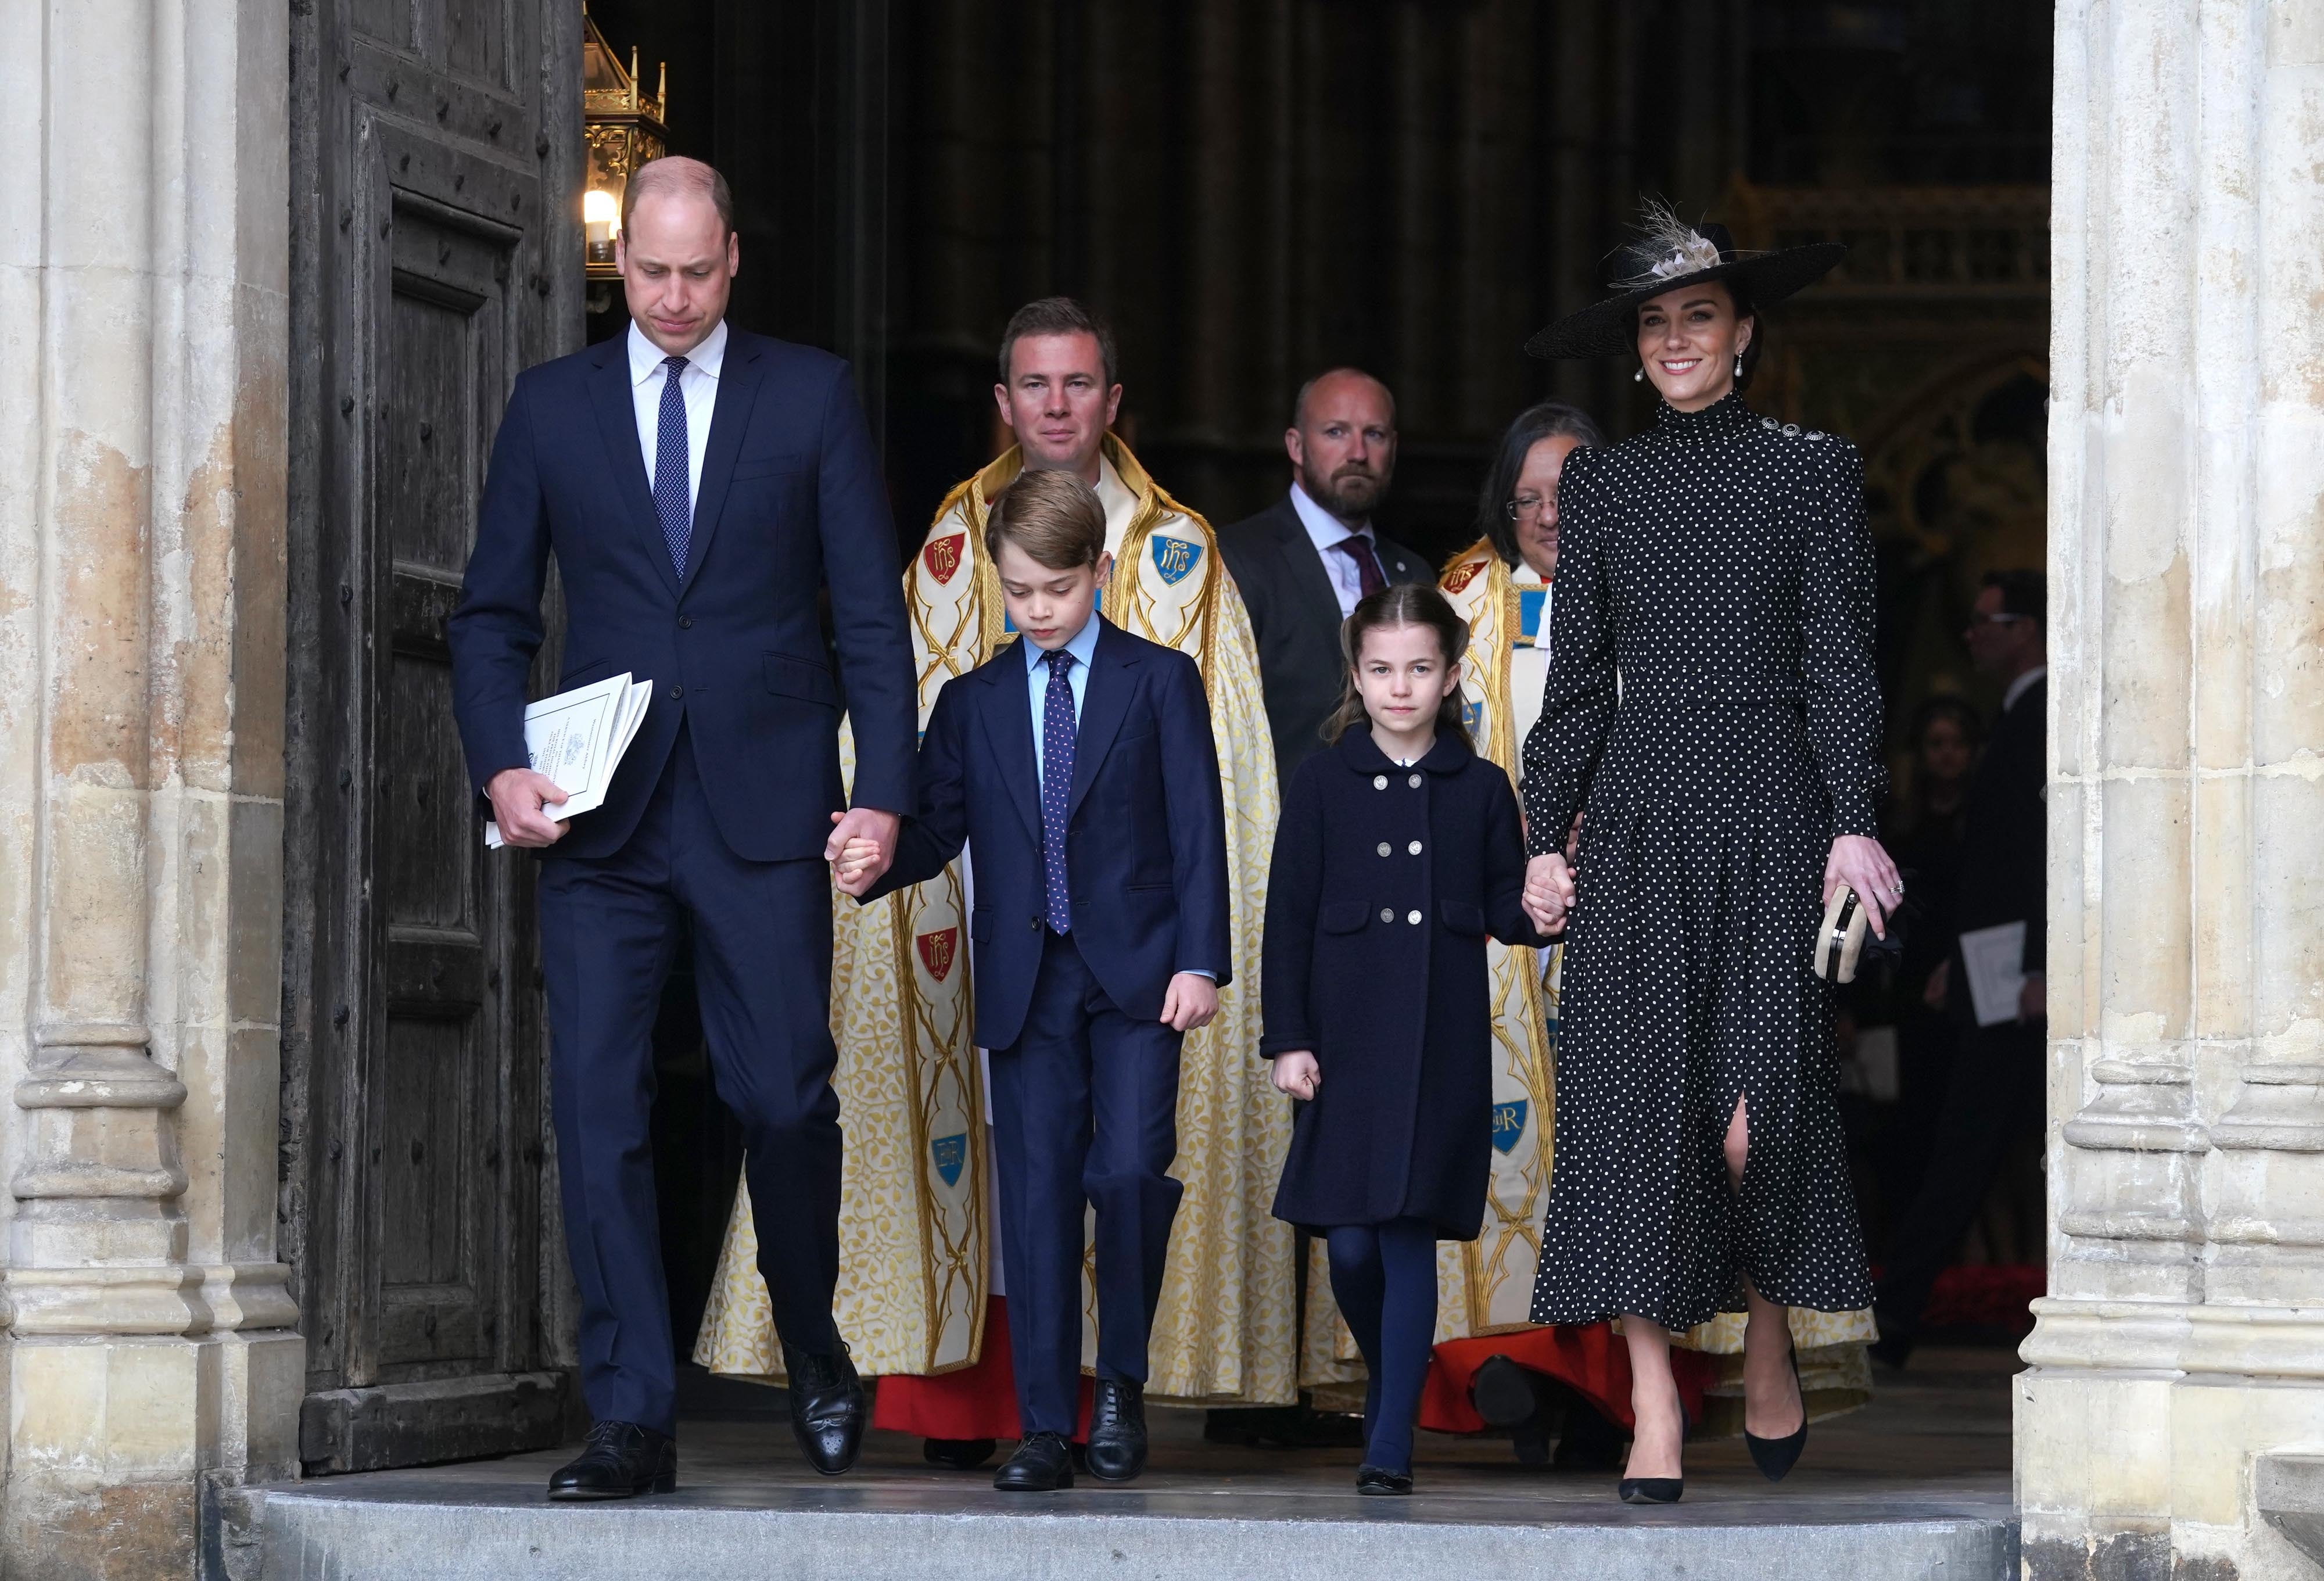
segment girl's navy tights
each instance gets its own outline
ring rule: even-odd
[[[1370,1375],[1365,1415],[1368,1441],[1365,1463],[1408,1475],[1418,1402],[1432,1350],[1436,1317],[1436,1239],[1434,1225],[1407,1217],[1376,1225],[1339,1226],[1327,1230],[1327,1248],[1333,1295],[1366,1361]]]

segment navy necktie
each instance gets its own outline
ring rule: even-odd
[[[1060,934],[1070,931],[1071,921],[1065,844],[1067,807],[1073,777],[1077,721],[1069,676],[1076,659],[1067,649],[1052,650],[1045,658],[1050,670],[1044,706],[1041,799],[1047,917],[1049,927]]]
[[[680,378],[688,363],[685,356],[670,356],[663,359],[664,383],[659,407],[653,493],[665,540],[678,575],[682,578],[687,568],[692,506],[689,481],[689,452],[686,409]]]
[[[1360,597],[1367,597],[1384,589],[1387,584],[1384,573],[1370,540],[1359,535],[1351,535],[1333,546],[1355,561],[1360,576]]]

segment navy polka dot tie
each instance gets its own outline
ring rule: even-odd
[[[1042,775],[1043,854],[1048,927],[1060,933],[1069,932],[1071,924],[1065,843],[1067,806],[1073,776],[1077,722],[1069,676],[1075,658],[1068,650],[1057,649],[1046,655],[1050,670],[1044,705]]]
[[[690,534],[691,500],[687,415],[680,378],[688,363],[685,356],[670,356],[663,359],[664,384],[659,407],[653,492],[662,530],[675,569],[681,578],[685,576]]]

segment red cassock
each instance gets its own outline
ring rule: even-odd
[[[1474,1435],[1489,1430],[1470,1402],[1469,1390],[1475,1370],[1496,1354],[1565,1384],[1624,1428],[1632,1424],[1628,1346],[1607,1323],[1588,1326],[1532,1328],[1499,1336],[1448,1341],[1436,1346],[1422,1398],[1418,1425],[1432,1431]],[[990,1302],[981,1359],[972,1366],[935,1376],[894,1375],[878,1381],[872,1426],[939,1440],[1012,1439],[1021,1435],[1009,1346],[1005,1297],[992,1297]],[[1671,1358],[1683,1408],[1691,1418],[1701,1419],[1703,1395],[1712,1377],[1711,1359],[1694,1352],[1674,1348]],[[1091,1406],[1091,1382],[1083,1379],[1077,1438],[1085,1439]]]

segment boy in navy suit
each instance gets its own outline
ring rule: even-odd
[[[967,846],[973,868],[972,942],[977,1044],[991,1050],[996,1158],[1013,1369],[1025,1437],[994,1479],[1001,1490],[1045,1491],[1071,1485],[1079,1389],[1084,1204],[1094,1204],[1099,1347],[1088,1469],[1108,1482],[1137,1476],[1148,1456],[1142,1396],[1148,1338],[1181,1185],[1171,1178],[1181,1038],[1215,1015],[1218,988],[1231,979],[1228,878],[1219,772],[1203,681],[1194,661],[1104,622],[1095,606],[1111,566],[1103,509],[1093,489],[1069,471],[1022,473],[990,506],[986,543],[1020,641],[941,690],[919,751],[919,803],[883,876],[868,842],[848,842],[836,861],[838,887],[866,900],[935,876]]]

